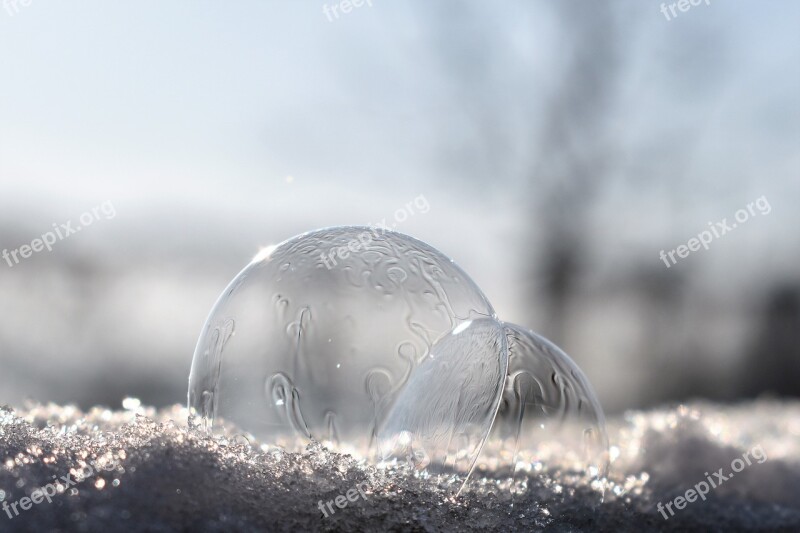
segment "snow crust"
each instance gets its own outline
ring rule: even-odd
[[[319,443],[310,444],[303,453],[291,453],[252,441],[241,435],[209,437],[186,426],[187,410],[179,406],[159,411],[141,406],[136,399],[126,399],[124,411],[96,408],[83,412],[71,406],[30,405],[23,409],[0,408],[0,531],[597,531],[689,531],[800,530],[800,403],[763,400],[733,405],[720,405],[700,402],[627,414],[609,421],[611,467],[603,504],[597,505],[597,493],[570,477],[533,471],[527,484],[512,485],[484,470],[478,471],[459,498],[452,496],[453,477],[433,478],[404,467],[382,468],[366,465],[347,455],[330,452]],[[665,520],[655,506],[667,503],[721,469],[731,474],[731,463],[748,451],[752,462],[709,493],[704,501],[698,499]],[[54,496],[22,511],[19,500],[51,483]],[[753,460],[753,449],[763,450],[764,461]],[[333,501],[325,516],[319,506]],[[346,502],[342,509],[335,504],[337,495]]]

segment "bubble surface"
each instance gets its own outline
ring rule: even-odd
[[[518,325],[505,323],[503,327],[509,352],[508,373],[505,381],[502,400],[487,444],[480,459],[482,466],[513,480],[516,490],[524,489],[527,478],[533,473],[547,471],[582,477],[588,483],[601,480],[608,472],[608,440],[602,407],[588,379],[570,357],[557,346],[543,337]],[[602,484],[595,483],[601,494]]]
[[[469,475],[491,428],[502,396],[508,364],[506,339],[502,325],[494,319],[480,319],[463,324],[439,341],[415,370],[379,433],[380,449],[384,459],[404,459],[419,468],[425,468],[434,473],[454,472]]]
[[[196,421],[211,431],[229,421],[264,441],[296,449],[312,438],[341,450],[367,455],[376,453],[376,435],[416,367],[430,355],[432,347],[465,323],[494,317],[494,310],[479,288],[452,260],[425,243],[399,233],[363,227],[337,227],[310,232],[291,239],[255,259],[229,284],[215,305],[203,329],[195,351],[190,377],[189,408]],[[494,361],[508,356],[505,351],[489,354]],[[506,342],[497,331],[496,345]]]

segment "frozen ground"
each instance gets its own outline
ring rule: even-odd
[[[612,464],[605,504],[593,510],[593,496],[560,480],[536,478],[523,496],[515,496],[512,507],[507,491],[489,477],[479,478],[458,500],[444,496],[433,480],[414,476],[405,471],[381,471],[313,445],[300,455],[253,445],[239,436],[231,442],[203,437],[185,427],[186,411],[180,407],[158,412],[127,399],[123,412],[94,409],[84,414],[73,407],[33,406],[25,410],[0,409],[0,531],[537,531],[632,531],[655,530],[696,531],[800,531],[800,402],[761,401],[730,406],[701,403],[636,413],[609,422]],[[666,503],[720,470],[729,478],[732,462],[748,451],[751,464],[707,494],[707,501],[695,500],[666,521],[656,509],[657,502]],[[317,502],[333,500],[341,494],[347,506],[324,518]],[[25,502],[30,508],[23,511],[21,498],[34,496],[41,503]],[[40,486],[53,496],[33,493]],[[77,483],[81,469],[87,478]]]

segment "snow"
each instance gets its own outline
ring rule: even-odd
[[[252,442],[239,435],[229,439],[205,436],[186,426],[187,410],[179,406],[157,411],[129,398],[122,412],[96,408],[83,412],[71,406],[31,405],[19,410],[0,409],[0,531],[402,531],[625,531],[666,530],[671,531],[800,530],[800,403],[765,400],[729,405],[698,402],[648,411],[635,411],[608,421],[612,466],[603,504],[595,507],[595,492],[566,478],[535,475],[524,493],[513,496],[507,486],[484,471],[478,472],[460,498],[452,497],[451,486],[459,480],[427,478],[406,468],[381,469],[329,451],[315,442],[299,454]],[[665,520],[655,505],[668,503],[722,468],[730,474],[732,462],[747,452],[752,463],[709,493],[706,501],[696,500]],[[50,484],[55,495],[23,510],[19,500]],[[333,502],[326,518],[318,505]],[[81,470],[89,477],[73,485]]]

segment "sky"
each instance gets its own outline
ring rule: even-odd
[[[423,194],[431,209],[398,223],[397,228],[441,248],[471,274],[501,313],[538,331],[545,315],[528,264],[541,261],[545,235],[554,228],[538,215],[558,209],[559,176],[575,171],[574,159],[589,161],[588,183],[599,183],[576,215],[590,261],[584,285],[601,285],[630,264],[659,264],[658,251],[675,247],[747,203],[766,195],[774,209],[768,217],[752,221],[685,268],[696,287],[715,287],[721,303],[765,279],[791,276],[799,255],[796,228],[800,162],[800,5],[795,2],[702,3],[668,21],[660,11],[660,2],[607,1],[607,9],[552,2],[389,2],[378,0],[329,21],[320,2],[104,2],[58,3],[34,0],[28,5],[5,1],[0,14],[0,248],[12,250],[93,207],[111,201],[117,215],[0,274],[0,288],[9,317],[1,337],[7,354],[40,353],[43,368],[66,343],[72,358],[98,361],[142,358],[156,362],[168,351],[177,376],[217,293],[259,249],[313,228],[391,220],[405,204]],[[595,67],[600,84],[575,88],[572,66]],[[597,332],[573,343],[581,349],[606,337]],[[17,360],[29,377],[34,383],[41,368]],[[585,330],[608,330],[597,317]],[[63,327],[57,325],[65,313],[75,313]],[[616,351],[610,339],[600,353]]]

